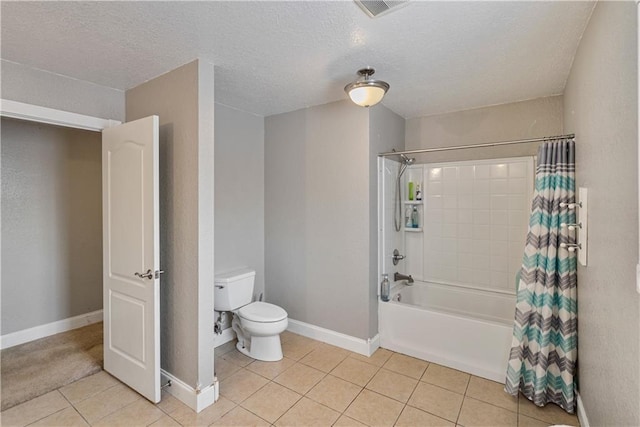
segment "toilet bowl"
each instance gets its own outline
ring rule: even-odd
[[[216,275],[214,293],[214,310],[219,311],[233,311],[232,327],[238,337],[237,349],[244,354],[254,359],[264,361],[277,361],[283,358],[280,335],[288,326],[287,312],[279,306],[263,302],[251,302],[255,277],[255,271],[250,269],[242,269],[223,274]]]
[[[237,349],[244,354],[255,359],[263,361],[276,361],[281,360],[283,356],[281,347],[280,334],[287,328],[288,324],[287,314],[285,310],[278,306],[272,304],[261,302],[254,302],[240,308],[235,312],[232,326],[238,337]]]

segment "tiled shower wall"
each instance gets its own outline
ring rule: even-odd
[[[408,172],[405,181],[422,179],[425,193],[422,217],[423,232],[405,232],[405,248],[409,273],[425,281],[466,286],[515,293],[515,278],[521,264],[527,230],[534,178],[533,157],[416,165]]]

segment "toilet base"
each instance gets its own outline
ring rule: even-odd
[[[247,356],[257,360],[270,362],[282,360],[283,356],[279,334],[274,336],[264,337],[252,337],[248,340],[239,338],[236,347],[239,351]]]

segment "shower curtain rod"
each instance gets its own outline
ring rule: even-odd
[[[392,152],[386,152],[378,154],[379,157],[384,157],[405,154],[417,154],[435,152],[457,150],[461,149],[489,147],[527,143],[549,141],[564,139],[571,139],[575,138],[575,134],[568,134],[564,135],[518,140],[494,142],[468,145],[453,146],[412,150]]]

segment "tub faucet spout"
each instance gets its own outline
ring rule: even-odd
[[[408,285],[409,284],[413,284],[414,282],[414,280],[411,275],[404,275],[397,272],[395,272],[394,277],[394,281],[403,280],[407,280]]]

